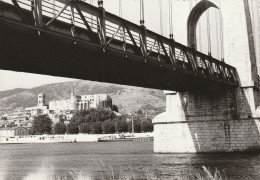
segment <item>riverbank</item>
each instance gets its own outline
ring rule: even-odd
[[[132,141],[140,139],[140,140],[144,139],[144,140],[148,139],[153,138],[153,133],[133,133],[135,134],[130,133],[126,133],[124,134],[72,134],[56,135],[52,134],[36,135],[16,136],[8,137],[0,137],[0,144],[16,144],[37,143],[59,143],[80,142],[96,142],[104,140],[105,141],[126,140],[130,140]]]
[[[89,180],[93,180],[97,179],[104,180],[110,179],[109,180],[135,179],[150,180],[160,179],[158,180],[167,179],[173,179],[173,177],[166,177],[163,172],[158,172],[158,168],[154,167],[153,168],[149,167],[140,175],[140,174],[133,172],[119,171],[118,175],[115,172],[119,170],[114,169],[110,166],[105,164],[101,161],[97,165],[100,169],[100,174],[95,177],[87,171],[82,170],[78,169],[69,170],[67,173],[63,174],[56,173],[52,165],[43,165],[38,171],[28,175],[25,178],[25,180],[36,180],[34,179],[43,180],[60,180],[64,179],[65,180],[69,179],[74,180],[83,180],[81,179]],[[225,177],[225,172],[220,172],[216,169],[212,171],[204,166],[201,167],[193,168],[182,171],[180,169],[178,178],[184,180],[227,180],[226,175]]]

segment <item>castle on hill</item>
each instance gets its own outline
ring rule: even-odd
[[[32,115],[30,116],[36,116],[42,114],[51,114],[56,113],[54,114],[59,114],[63,112],[73,112],[90,109],[92,108],[99,109],[111,109],[112,105],[112,100],[109,95],[105,94],[84,95],[74,95],[74,93],[71,93],[71,95],[69,99],[50,101],[48,105],[46,103],[46,98],[45,94],[38,94],[38,101],[37,106],[33,107],[29,107],[24,110]]]

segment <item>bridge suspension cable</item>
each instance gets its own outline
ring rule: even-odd
[[[219,34],[219,28],[218,30],[219,26],[217,14],[217,12],[215,12],[215,21],[216,31],[216,35],[217,49],[217,57],[219,60],[219,36],[220,32]]]
[[[207,30],[208,44],[208,53],[211,57],[211,38],[210,25],[210,21],[209,17],[210,13],[209,15],[209,9],[206,10],[207,20]]]
[[[93,18],[94,18],[92,14],[91,16],[91,27],[93,27]],[[93,0],[90,0],[90,4],[93,5]]]
[[[172,0],[167,1],[169,2],[169,36],[172,40],[173,36],[173,29],[172,14]]]
[[[123,1],[119,0],[119,17],[122,17],[122,2]]]
[[[56,11],[56,7],[55,2],[57,1],[53,0],[52,1],[52,11],[53,17],[55,17]]]
[[[220,34],[221,48],[221,59],[224,63],[224,43],[223,38],[224,40],[223,35],[223,21],[221,13],[222,8],[221,5],[222,7],[221,0],[219,0],[219,14],[220,28]]]
[[[162,0],[159,0],[160,14],[160,34],[163,35],[163,20],[162,17],[163,19],[162,14]]]
[[[254,52],[257,52],[256,45],[256,43],[255,36],[258,30],[256,29],[255,18],[255,11],[254,6],[256,5],[257,7],[257,4],[253,4],[255,3],[253,1],[251,4],[251,8],[250,6],[252,14],[251,16],[252,20],[252,36],[251,34],[249,38],[252,38],[253,40],[253,44],[250,43],[250,46],[254,46],[255,47],[251,47],[256,51]]]
[[[140,0],[140,24],[143,25],[144,25],[144,4],[143,0]]]

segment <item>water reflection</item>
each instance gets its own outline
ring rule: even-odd
[[[70,175],[80,174],[86,178],[93,177],[98,177],[102,174],[106,174],[107,168],[112,169],[114,174],[118,176],[121,172],[134,174],[140,177],[145,177],[148,170],[158,174],[165,179],[171,179],[178,178],[180,173],[190,169],[200,169],[204,165],[213,171],[217,168],[220,172],[224,172],[228,179],[260,179],[260,154],[246,153],[224,154],[153,154],[153,141],[149,142],[124,142],[102,143],[72,143],[50,144],[25,144],[1,145],[0,164],[2,180],[9,179],[32,179],[38,176],[44,177],[42,174],[43,169],[46,169],[53,174],[65,176]]]

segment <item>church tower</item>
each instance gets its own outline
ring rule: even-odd
[[[45,106],[45,94],[38,94],[38,106]]]

